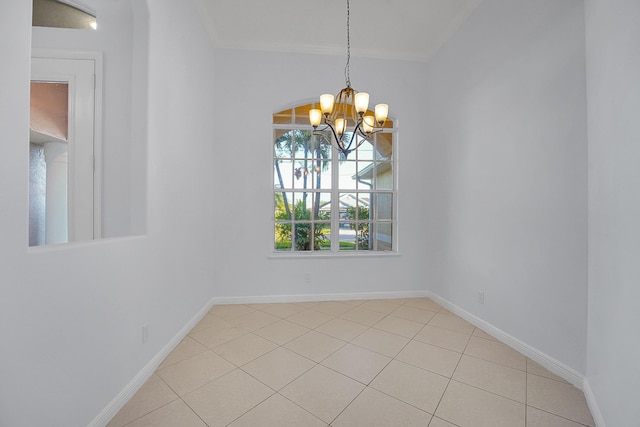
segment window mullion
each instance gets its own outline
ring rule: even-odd
[[[340,226],[339,209],[339,194],[340,190],[339,179],[339,158],[338,151],[332,143],[331,146],[331,170],[332,174],[331,197],[331,252],[339,252],[340,231],[339,224]]]

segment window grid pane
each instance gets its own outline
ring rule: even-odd
[[[365,141],[345,159],[337,155],[337,150],[329,143],[331,134],[324,131],[322,135],[314,134],[308,125],[307,111],[313,107],[309,104],[274,114],[274,125],[290,124],[289,128],[274,128],[274,154],[275,252],[299,252],[332,251],[332,242],[336,251],[389,251],[393,249],[393,233],[395,193],[393,154],[394,133],[387,131],[375,134],[371,141]],[[332,219],[332,212],[339,216]],[[387,125],[392,126],[392,122],[388,120]]]

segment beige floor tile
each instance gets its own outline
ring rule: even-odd
[[[284,347],[299,354],[316,362],[320,362],[340,348],[344,346],[346,342],[315,331],[311,331],[283,345]]]
[[[280,320],[280,318],[276,316],[257,310],[253,312],[242,316],[241,316],[230,319],[227,321],[230,323],[237,327],[239,327],[251,331],[265,327],[276,322]]]
[[[198,342],[210,349],[244,335],[248,334],[248,331],[239,327],[234,326],[230,326],[225,328],[214,327],[201,329],[195,332],[191,332],[189,336]]]
[[[177,347],[167,356],[161,364],[158,369],[161,369],[165,367],[178,362],[186,359],[195,355],[203,352],[207,350],[205,346],[191,338],[192,337],[187,336]]]
[[[526,371],[526,357],[504,344],[497,341],[484,339],[472,336],[465,350],[465,354],[483,359],[524,371]]]
[[[527,404],[534,407],[588,426],[593,426],[594,422],[586,402],[583,392],[579,390],[572,385],[565,382],[559,381],[531,374],[527,374]]]
[[[213,348],[213,351],[224,358],[237,366],[241,366],[276,348],[277,345],[266,339],[252,333],[250,333]]]
[[[250,313],[256,310],[244,304],[229,304],[227,305],[216,305],[212,307],[209,311],[209,313],[217,317],[227,320],[242,316]]]
[[[387,301],[395,303],[399,305],[402,305],[409,301],[413,299],[414,298],[395,298],[391,299],[385,299],[385,301]]]
[[[198,331],[202,329],[214,327],[222,328],[231,327],[231,325],[223,319],[219,317],[215,316],[210,313],[206,313],[200,321],[190,332],[191,333]]]
[[[271,397],[232,423],[229,427],[254,427],[258,426],[263,427],[326,427],[327,423],[324,422],[310,413],[278,394],[276,394]]]
[[[371,328],[352,340],[353,344],[357,345],[392,358],[396,356],[407,344],[410,340],[409,339],[395,334],[374,328]]]
[[[367,326],[344,319],[340,318],[335,318],[316,328],[317,331],[341,340],[350,341],[367,330]]]
[[[480,329],[476,327],[473,333],[473,335],[481,338],[497,341],[499,341],[494,337],[490,335],[481,329]]]
[[[416,340],[422,342],[427,343],[441,347],[461,353],[463,352],[470,338],[469,335],[433,326],[427,325],[413,338]]]
[[[308,328],[302,326],[287,320],[281,320],[253,332],[254,333],[279,345],[282,345],[308,332]]]
[[[305,302],[295,302],[294,304],[298,305],[306,309],[312,308],[313,307],[319,304],[322,301],[307,301]]]
[[[321,362],[321,364],[345,375],[364,384],[368,384],[377,374],[381,372],[392,359],[378,353],[350,344],[343,347]]]
[[[313,329],[325,323],[334,318],[334,316],[311,309],[307,309],[288,317],[287,320],[308,328]]]
[[[397,360],[422,368],[449,378],[452,376],[462,354],[447,349],[416,341],[411,341],[396,357]]]
[[[136,419],[141,417],[179,398],[163,380],[154,373],[147,381],[108,424],[108,427],[120,427],[125,425]]]
[[[269,303],[265,304],[252,304],[250,307],[257,309],[280,318],[285,318],[304,310],[304,308],[299,305],[295,303]]]
[[[386,316],[372,327],[411,339],[425,326],[421,323],[393,316]]]
[[[177,394],[181,396],[216,379],[217,378],[234,370],[235,366],[211,351],[209,350],[179,362],[157,371],[157,373]]]
[[[325,367],[318,365],[281,390],[279,393],[327,423],[331,423],[334,418],[343,411],[364,388],[363,384]]]
[[[475,327],[471,324],[465,320],[457,316],[452,315],[448,315],[440,313],[436,313],[436,315],[429,321],[428,325],[442,328],[465,334],[471,335]]]
[[[369,300],[359,306],[359,308],[380,313],[387,315],[392,312],[399,308],[403,304],[395,302],[391,300]]]
[[[325,301],[327,302],[322,302],[317,305],[313,307],[313,309],[333,316],[338,316],[353,308],[353,306],[342,302],[334,301]]]
[[[567,382],[567,381],[551,372],[536,362],[528,358],[527,359],[527,371],[528,373],[556,380],[558,381]]]
[[[199,417],[210,427],[224,427],[272,395],[274,391],[241,370],[238,369],[184,396],[184,400]]]
[[[584,425],[569,420],[540,410],[530,406],[527,406],[527,427],[583,427]]]
[[[429,427],[457,427],[457,426],[441,419],[434,416],[431,421],[429,425]]]
[[[408,305],[404,305],[390,313],[390,316],[398,317],[404,319],[413,321],[418,322],[424,325],[430,321],[436,313],[425,309],[414,307]]]
[[[332,426],[339,427],[354,427],[358,426],[377,427],[402,426],[405,427],[423,427],[428,425],[432,417],[431,415],[414,407],[371,388],[367,388],[359,395],[351,405],[345,409],[332,424]]]
[[[443,307],[437,312],[440,314],[442,314],[452,316],[457,316],[456,314]]]
[[[340,317],[354,322],[368,326],[372,326],[386,316],[384,313],[369,310],[361,308],[364,303],[362,305],[354,308],[344,313]]]
[[[429,298],[413,298],[407,300],[404,305],[423,309],[435,312],[439,311],[442,307],[437,303]]]
[[[449,382],[449,379],[439,375],[405,363],[393,360],[384,369],[371,383],[370,387],[378,390],[429,413],[433,414]]]
[[[360,305],[369,300],[343,300],[345,301],[340,301],[346,304],[348,304],[355,307]]]
[[[522,371],[502,365],[465,355],[463,355],[459,363],[453,376],[454,380],[479,388],[522,403],[526,403],[526,373]]]
[[[183,427],[207,427],[205,423],[181,400],[176,400],[127,425],[127,427],[174,427],[178,426]]]
[[[244,365],[242,369],[268,386],[275,390],[279,390],[298,377],[316,365],[316,363],[289,350],[280,347]]]
[[[525,405],[503,397],[452,380],[447,389],[436,411],[436,416],[461,427],[525,427]]]

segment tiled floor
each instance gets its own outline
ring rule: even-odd
[[[594,425],[582,392],[527,358],[426,298],[413,299],[215,306],[165,360],[156,372],[110,423],[108,427],[207,427],[231,426],[264,427],[347,426],[500,427],[573,427]]]

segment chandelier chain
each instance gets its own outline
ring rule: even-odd
[[[350,74],[350,1],[346,0],[346,8],[347,56],[344,71],[346,86],[336,96],[326,93],[320,96],[320,108],[313,108],[309,110],[309,121],[313,128],[313,134],[331,139],[331,143],[340,153],[341,158],[346,159],[348,154],[358,149],[365,141],[369,141],[374,134],[382,131],[388,116],[388,104],[375,104],[375,115],[368,109],[369,101],[369,94],[365,92],[357,92],[351,87]],[[348,132],[347,127],[353,125],[353,130]],[[324,131],[330,131],[330,135],[324,135]]]
[[[350,4],[349,0],[347,0],[347,20],[346,24],[347,32],[347,59],[345,67],[345,81],[347,87],[351,87],[350,76]]]

